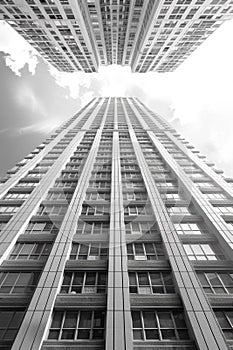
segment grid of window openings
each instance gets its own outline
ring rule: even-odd
[[[183,314],[179,311],[155,310],[148,311],[132,311],[133,333],[134,339],[141,340],[141,339],[146,340],[168,340],[189,339],[188,333]]]
[[[104,339],[105,323],[105,311],[93,311],[84,310],[80,311],[55,311],[48,338],[50,339],[63,340],[69,339],[74,340],[100,340]]]
[[[130,98],[96,98],[80,112],[60,127],[23,161],[16,171],[12,170],[0,185],[0,239],[4,249],[0,251],[3,257],[0,267],[0,349],[24,350],[31,341],[45,349],[72,347],[104,349],[115,348],[114,339],[121,340],[123,348],[129,343],[129,350],[150,349],[200,349],[200,342],[187,310],[189,304],[183,296],[183,290],[188,290],[190,295],[197,292],[197,299],[210,302],[204,304],[207,312],[212,313],[211,327],[219,332],[216,338],[221,339],[221,345],[231,346],[233,338],[232,307],[233,282],[232,245],[232,190],[222,174],[209,163],[162,119],[137,100]],[[31,306],[39,304],[41,317],[35,322],[28,321]],[[182,276],[182,290],[178,273],[187,273],[193,277],[192,283]],[[48,291],[50,296],[44,304],[40,291]],[[30,335],[36,330],[43,335],[43,340]],[[194,185],[200,198],[189,195]],[[201,307],[193,308],[204,317]],[[116,298],[119,308],[112,307]],[[109,330],[112,316],[115,321]],[[190,186],[187,190],[185,180]],[[199,199],[206,205],[201,206]]]
[[[144,1],[140,0],[132,1],[116,0],[100,2],[92,0],[86,1],[79,1],[75,4],[66,0],[53,1],[47,0],[23,0],[19,1],[12,0],[10,1],[1,1],[0,8],[1,19],[5,20],[21,35],[49,62],[59,70],[69,72],[80,70],[90,73],[98,70],[99,65],[117,64],[131,66],[132,70],[138,72],[156,71],[163,72],[172,71],[177,67],[210,35],[224,22],[233,16],[232,0],[220,1],[215,0],[210,2],[206,0],[163,0],[159,5],[153,0]]]

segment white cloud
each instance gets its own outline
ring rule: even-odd
[[[50,74],[54,77],[56,84],[67,89],[67,98],[80,99],[82,105],[94,96],[137,96],[152,108],[160,112],[166,117],[173,117],[179,130],[213,160],[233,175],[233,170],[230,150],[233,146],[233,140],[231,133],[233,126],[232,82],[233,78],[233,42],[232,38],[233,28],[233,21],[229,21],[223,25],[211,36],[173,73],[149,73],[143,74],[131,73],[129,67],[112,66],[100,68],[99,73],[86,74],[82,72],[70,73],[62,73],[50,66]],[[35,72],[37,61],[36,54],[32,52],[31,47],[6,24],[0,22],[0,50],[8,54],[6,62],[15,73],[19,75],[22,68],[28,63],[31,72]],[[33,112],[41,107],[30,92],[21,92],[18,102],[29,106]],[[46,113],[41,109],[41,113],[46,124]]]
[[[87,73],[81,72],[67,73],[58,71],[57,69],[50,65],[49,64],[49,69],[50,73],[54,78],[57,84],[62,87],[67,88],[69,89],[69,93],[71,98],[75,99],[80,97],[80,89],[83,88],[89,89],[91,80],[90,74],[85,74]]]
[[[55,118],[54,120],[51,120],[43,122],[33,124],[21,127],[15,130],[16,133],[21,135],[26,134],[37,133],[46,134],[51,132],[58,127],[59,123],[58,123]]]
[[[35,132],[46,134],[50,132],[54,129],[60,124],[60,120],[55,116],[51,115],[51,113],[48,114],[47,106],[42,103],[31,87],[22,82],[15,90],[14,96],[19,107],[23,108],[30,112],[25,114],[28,116],[28,125],[20,127],[15,131],[20,134],[25,134]],[[39,123],[34,121],[40,119]]]
[[[35,74],[35,70],[38,62],[35,50],[13,29],[4,21],[0,21],[0,50],[6,54],[5,59],[6,64],[16,75],[21,76],[21,71],[27,64],[29,71],[33,74]]]
[[[25,107],[30,110],[31,113],[39,112],[43,115],[44,115],[44,111],[40,102],[34,92],[32,88],[26,84],[23,83],[23,82],[19,85],[18,85],[16,90],[15,91],[15,97],[18,105],[22,107]]]

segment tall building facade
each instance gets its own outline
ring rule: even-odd
[[[1,180],[0,225],[0,349],[25,350],[79,349],[118,350],[224,350],[233,349],[233,191],[231,180],[226,178],[162,118],[151,111],[136,98],[96,98],[59,128],[39,146],[8,172],[6,177]]]
[[[196,48],[226,20],[233,18],[233,0],[163,0],[159,1],[151,0],[20,0],[1,0],[0,5],[0,18],[5,20],[37,50],[40,54],[60,71],[71,72],[80,70],[86,72],[94,72],[98,70],[99,65],[119,64],[125,66],[130,66],[133,72],[145,72],[149,71],[170,72],[177,68]]]

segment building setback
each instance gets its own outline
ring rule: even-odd
[[[161,117],[151,111],[136,98],[96,98],[59,128],[39,146],[7,173],[6,177],[1,180],[0,191],[0,349],[25,350],[80,349],[133,350],[222,350],[233,349],[233,189],[231,180],[226,178]]]
[[[0,19],[4,19],[38,51],[42,56],[60,71],[71,72],[75,71],[94,72],[98,70],[99,65],[117,64],[125,66],[130,66],[133,72],[145,72],[149,71],[166,72],[174,71],[196,48],[225,21],[233,18],[233,0],[163,0],[159,1],[151,0],[29,0],[13,0],[9,1],[3,0],[0,4]]]

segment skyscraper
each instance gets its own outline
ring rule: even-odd
[[[0,2],[0,19],[4,19],[38,51],[47,60],[60,71],[71,72],[75,71],[94,72],[98,70],[99,65],[117,64],[131,67],[133,72],[145,72],[150,71],[169,72],[175,69],[211,34],[226,20],[233,18],[233,0],[164,0],[160,1],[150,0],[79,0],[75,1],[69,0],[12,0]]]
[[[26,350],[77,349],[135,350],[148,349],[224,350],[233,348],[233,190],[231,182],[186,141],[161,117],[151,111],[136,98],[96,98],[58,129],[39,146],[14,167],[1,182],[0,225],[0,253],[1,257],[0,286],[0,349]]]

